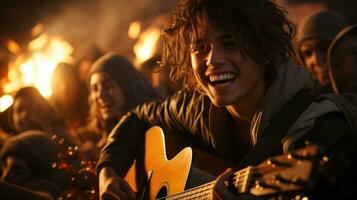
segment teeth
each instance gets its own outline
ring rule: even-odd
[[[234,78],[235,76],[235,75],[230,73],[227,73],[223,74],[215,75],[211,75],[210,74],[209,79],[211,82],[218,81],[222,81]]]

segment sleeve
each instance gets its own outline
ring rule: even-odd
[[[163,128],[164,132],[168,132],[178,134],[191,134],[200,136],[196,133],[201,132],[196,126],[198,121],[205,121],[203,120],[197,120],[201,117],[203,110],[199,109],[202,99],[199,94],[185,92],[181,91],[172,97],[167,99],[164,101],[157,101],[138,106],[131,112],[130,112],[123,117],[113,130],[109,136],[107,143],[101,152],[100,158],[97,165],[97,172],[105,166],[111,166],[119,176],[123,176],[127,171],[131,165],[134,159],[142,155],[144,146],[145,131],[152,126],[157,125]]]
[[[353,199],[357,193],[357,174],[356,170],[357,165],[356,160],[356,140],[354,132],[347,122],[346,118],[340,113],[335,112],[321,117],[317,120],[313,129],[309,131],[309,133],[302,143],[307,140],[319,145],[323,147],[326,151],[326,155],[329,156],[332,161],[327,165],[318,166],[320,174],[318,174],[321,178],[318,186],[314,194],[318,199],[322,198],[331,199]],[[338,160],[333,160],[334,158]]]

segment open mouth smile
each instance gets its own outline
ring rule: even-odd
[[[207,76],[208,81],[210,85],[215,86],[220,86],[227,85],[234,81],[237,77],[237,74],[231,72],[227,72],[225,73],[215,74],[211,74]]]

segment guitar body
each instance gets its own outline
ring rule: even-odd
[[[167,159],[166,152],[164,134],[161,128],[156,126],[149,129],[146,133],[145,139],[144,166],[147,173],[148,182],[146,189],[138,188],[137,183],[138,177],[135,176],[139,173],[136,172],[137,168],[135,162],[129,170],[125,178],[125,179],[134,190],[135,191],[145,191],[150,199],[155,199],[159,196],[169,196],[184,191],[191,167],[192,159],[192,152],[191,148],[187,147],[170,160]]]

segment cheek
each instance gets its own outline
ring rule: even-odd
[[[95,92],[91,92],[89,95],[89,101],[96,104],[97,100],[96,102],[96,97],[94,93]]]
[[[311,60],[307,59],[309,60],[305,60],[305,66],[307,69],[307,70],[311,72],[312,70],[312,64]]]
[[[201,74],[204,69],[204,58],[203,60],[202,56],[198,55],[191,55],[191,67],[194,73]]]
[[[112,98],[115,99],[116,108],[117,106],[119,109],[125,106],[126,100],[124,93],[121,89],[117,88],[116,88],[114,92],[114,89],[111,93]]]

